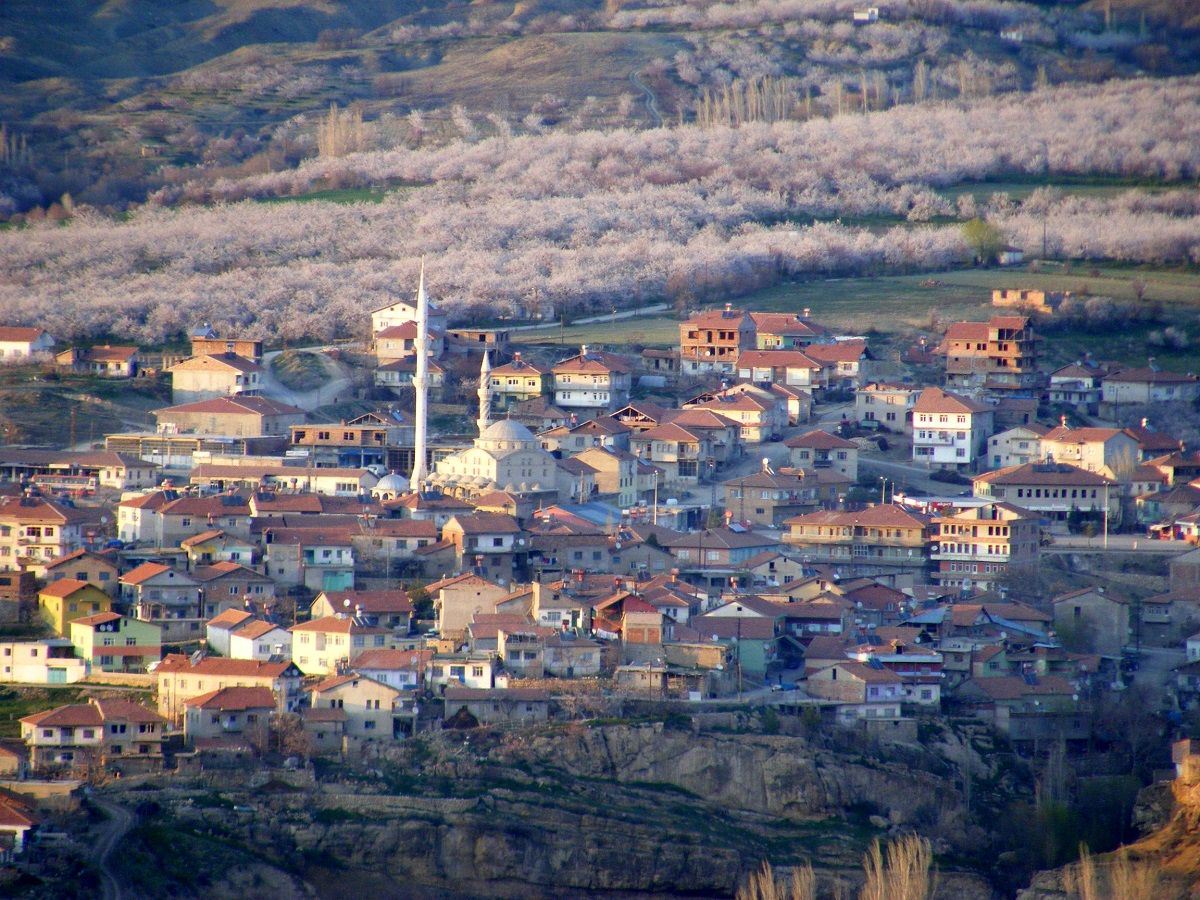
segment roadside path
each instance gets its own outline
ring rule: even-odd
[[[124,807],[110,801],[102,799],[94,793],[89,796],[92,803],[109,815],[109,819],[101,828],[101,833],[93,848],[93,856],[101,874],[104,900],[123,900],[123,891],[120,883],[109,866],[109,860],[114,850],[133,826],[135,819],[134,814]]]
[[[630,72],[630,79],[634,86],[638,88],[644,95],[647,109],[656,122],[656,127],[663,127],[664,123],[663,119],[659,111],[655,94],[641,81],[637,71]]]

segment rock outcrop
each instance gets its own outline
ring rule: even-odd
[[[672,730],[660,724],[438,734],[396,745],[379,745],[375,757],[325,772],[317,782],[296,777],[287,784],[246,779],[241,789],[229,774],[193,790],[211,798],[214,789],[240,811],[234,816],[226,805],[199,805],[178,789],[178,800],[163,804],[170,827],[198,834],[218,834],[298,877],[318,896],[341,896],[351,890],[393,893],[402,884],[404,896],[525,898],[733,896],[740,881],[765,858],[784,866],[811,860],[826,885],[841,884],[855,894],[863,851],[875,837],[935,822],[952,835],[939,841],[940,849],[960,854],[984,832],[968,827],[952,777],[957,769],[921,748],[833,749],[796,737]],[[939,897],[989,900],[994,895],[984,879],[971,872],[941,872]]]

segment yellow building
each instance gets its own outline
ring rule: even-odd
[[[39,592],[39,608],[42,615],[60,636],[68,636],[70,622],[92,615],[112,611],[112,600],[104,591],[94,585],[72,578],[64,578],[50,584]]]
[[[352,659],[368,649],[376,649],[390,646],[390,632],[386,629],[370,625],[362,620],[341,614],[336,614],[298,624],[289,629],[292,633],[292,661],[306,675],[332,675],[345,670]]]

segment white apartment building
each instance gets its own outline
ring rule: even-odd
[[[970,469],[986,450],[986,440],[992,434],[994,417],[991,406],[931,386],[922,391],[913,408],[913,460],[934,467],[952,468],[959,470]]]

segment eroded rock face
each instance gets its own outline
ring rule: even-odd
[[[248,782],[241,790],[224,775],[218,790],[253,810],[230,817],[228,810],[179,802],[172,813],[176,826],[198,832],[219,831],[283,870],[296,872],[318,896],[385,895],[399,891],[408,897],[604,898],[731,897],[747,874],[766,858],[781,863],[811,860],[828,887],[837,881],[856,896],[864,847],[875,835],[911,829],[938,802],[952,824],[961,813],[951,768],[918,748],[887,753],[884,762],[860,752],[823,748],[800,737],[694,732],[655,725],[613,725],[431,736],[399,745],[378,745],[374,758],[330,772],[320,783],[299,780],[288,789],[257,790]],[[969,873],[946,872],[938,897],[989,900],[993,895],[985,880]],[[969,827],[950,827],[962,843],[972,840]],[[938,852],[958,850],[943,839]]]
[[[899,761],[886,763],[855,759],[816,748],[801,738],[777,736],[697,734],[666,729],[657,724],[642,727],[618,726],[584,730],[557,738],[532,739],[527,746],[508,755],[509,762],[545,760],[571,773],[626,783],[644,782],[670,784],[726,807],[799,819],[818,819],[840,814],[857,804],[872,804],[895,825],[911,824],[921,808],[946,797],[951,788],[947,779]]]

